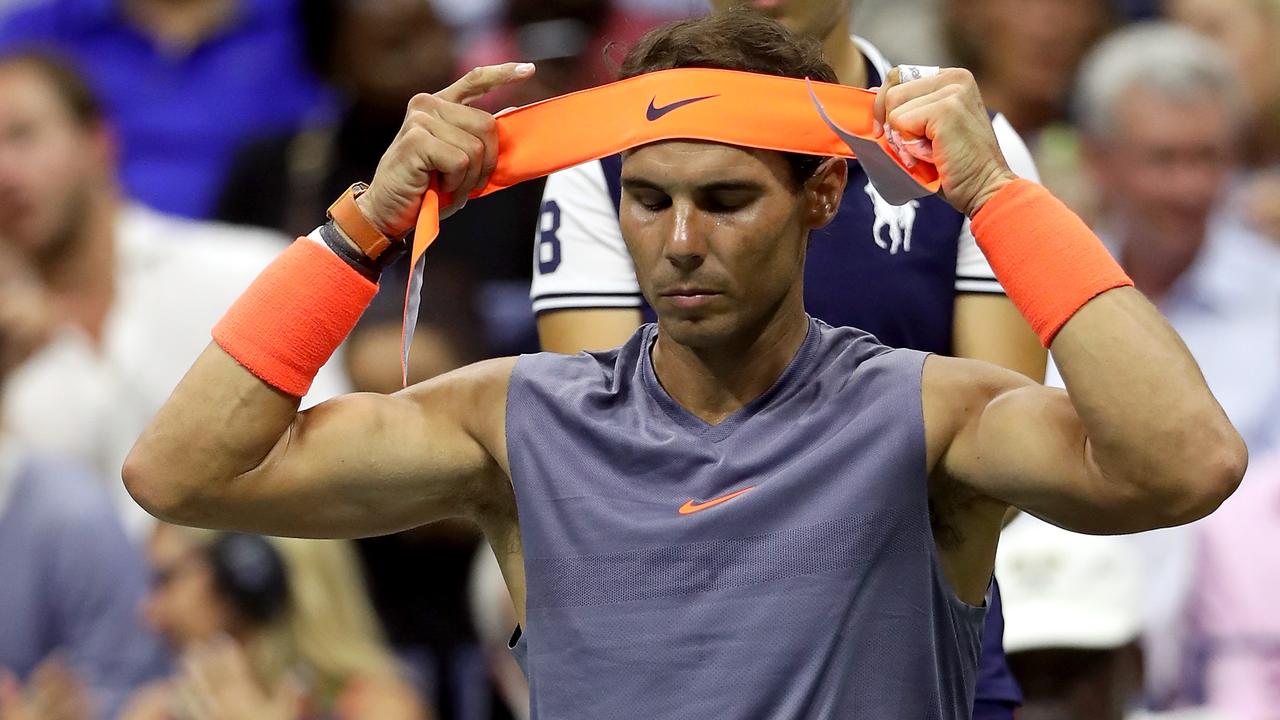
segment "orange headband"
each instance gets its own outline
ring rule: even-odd
[[[885,199],[897,204],[938,191],[939,179],[935,166],[921,162],[908,170],[882,136],[876,139],[873,127],[875,92],[852,87],[743,72],[709,69],[676,69],[645,74],[518,108],[497,117],[499,152],[496,167],[486,186],[473,192],[470,197],[478,197],[573,166],[661,140],[692,139],[783,152],[852,158],[862,155],[864,168]],[[423,254],[439,233],[440,194],[433,189],[426,192],[416,227],[412,251],[413,269],[407,290],[402,363],[407,382],[408,341],[416,323]]]

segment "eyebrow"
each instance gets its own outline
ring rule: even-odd
[[[696,185],[696,191],[706,193],[710,192],[761,191],[764,187],[761,183],[750,180],[725,180]],[[652,190],[666,193],[667,188],[650,180],[634,176],[622,176],[621,183],[623,188],[629,190]]]

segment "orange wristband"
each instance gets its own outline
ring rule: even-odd
[[[1049,346],[1060,329],[1082,307],[1099,294],[1118,287],[1134,285],[1131,280],[1084,222],[1046,189],[1031,181],[1020,179],[1008,184],[987,201],[972,218],[972,230],[977,242],[1009,297],[1031,325],[1045,347]]]
[[[319,370],[348,335],[376,293],[377,285],[362,276],[326,247],[306,238],[299,238],[263,271],[238,299],[213,329],[213,340],[225,351],[258,378],[278,389],[298,397],[305,395]]]

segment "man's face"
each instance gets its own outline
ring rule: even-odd
[[[848,16],[851,6],[850,0],[710,0],[710,4],[714,10],[720,11],[733,6],[747,5],[776,20],[794,32],[821,40],[835,29],[839,20]]]
[[[710,347],[763,328],[785,302],[800,302],[804,258],[809,230],[828,221],[815,215],[814,208],[838,204],[844,182],[843,163],[828,163],[818,176],[839,175],[797,188],[782,154],[702,142],[672,141],[649,145],[628,153],[623,164],[620,221],[643,294],[657,313],[664,331],[678,343],[692,347]]]
[[[1114,132],[1091,149],[1089,158],[1104,194],[1104,202],[1114,208],[1122,222],[1149,237],[1170,243],[1201,243],[1209,217],[1233,166],[1235,129],[1230,111],[1212,94],[1191,99],[1170,99],[1148,91],[1139,90],[1124,94],[1117,109]]]
[[[981,40],[984,72],[1021,97],[1043,103],[1057,103],[1069,92],[1078,64],[1096,37],[1103,31],[1107,17],[1106,4],[1101,0],[952,0],[950,11],[957,22],[966,27],[966,33]]]
[[[22,63],[0,63],[0,241],[33,258],[55,253],[69,242],[87,206],[87,199],[93,187],[102,187],[110,180],[101,129],[84,127],[77,122],[50,82],[37,69]]]
[[[429,3],[418,0],[354,0],[345,4],[343,19],[332,53],[338,60],[334,72],[339,82],[361,102],[373,108],[399,114],[403,112],[405,104],[418,92],[436,92],[452,82],[455,64],[451,31],[435,15]]]

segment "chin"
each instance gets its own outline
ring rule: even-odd
[[[732,334],[720,318],[701,317],[695,318],[660,317],[658,321],[660,330],[673,341],[683,346],[697,349],[712,348],[724,344]]]

